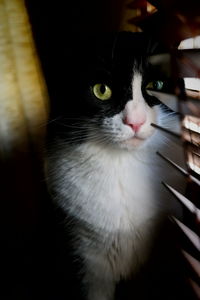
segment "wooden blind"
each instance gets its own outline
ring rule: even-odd
[[[200,48],[199,44],[200,28],[200,5],[199,1],[170,1],[162,0],[138,1],[134,0],[128,4],[128,10],[131,6],[133,10],[132,16],[129,20],[130,23],[153,36],[164,44],[168,52],[167,56],[162,54],[157,56],[158,64],[162,65],[164,70],[168,70],[171,74],[171,78],[174,82],[174,92],[155,94],[163,103],[175,110],[179,111],[180,115],[181,133],[170,132],[165,128],[159,127],[153,124],[156,128],[164,133],[171,135],[171,139],[175,139],[183,148],[185,155],[186,168],[184,168],[177,163],[176,159],[171,159],[165,155],[158,153],[162,159],[168,163],[166,167],[178,170],[183,177],[187,185],[185,193],[182,193],[166,183],[165,186],[183,206],[184,210],[183,222],[174,218],[174,223],[186,238],[179,240],[183,250],[182,254],[188,266],[188,279],[197,299],[200,299],[200,262],[199,258],[200,246],[200,145],[200,99],[199,95],[200,91]],[[149,4],[153,5],[151,13],[148,12],[147,8]],[[139,16],[134,15],[137,8],[139,11]],[[183,79],[182,84],[180,87],[180,79]]]

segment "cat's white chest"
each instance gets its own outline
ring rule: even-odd
[[[73,214],[93,225],[111,232],[119,230],[131,230],[132,227],[139,226],[152,217],[156,210],[155,191],[155,182],[152,175],[152,167],[148,159],[143,157],[141,161],[129,152],[117,153],[106,150],[100,151],[95,147],[90,145],[85,153],[85,163],[81,165],[81,158],[83,161],[84,149],[81,149],[80,162],[76,168],[72,168],[66,175],[66,181],[71,184],[73,191],[69,196],[70,202],[70,209]],[[71,193],[69,189],[68,194]]]
[[[74,152],[72,156],[63,161],[63,167],[69,171],[63,172],[63,186],[63,195],[67,196],[67,203],[62,204],[70,213],[96,232],[95,239],[99,235],[101,251],[99,255],[94,249],[95,255],[93,258],[93,250],[88,248],[93,238],[88,241],[88,235],[80,237],[82,241],[80,250],[86,258],[96,264],[99,259],[105,272],[112,265],[113,275],[117,281],[121,276],[125,277],[137,268],[138,261],[142,262],[146,259],[148,250],[153,233],[155,231],[156,219],[159,214],[159,207],[155,194],[156,189],[152,166],[150,157],[145,157],[145,153],[138,157],[128,152],[113,152],[106,149],[102,150],[95,146],[91,145],[84,145]],[[98,243],[93,247],[99,247]]]
[[[81,242],[77,247],[77,251],[87,262],[89,269],[101,268],[103,274],[112,274],[117,281],[121,277],[128,276],[140,266],[147,258],[157,230],[160,218],[170,207],[167,193],[167,200],[165,204],[164,196],[161,183],[163,173],[163,169],[159,164],[158,157],[153,150],[140,150],[137,154],[122,150],[113,150],[90,143],[86,143],[62,153],[62,159],[57,160],[57,164],[54,163],[55,171],[54,183],[60,183],[55,185],[55,191],[59,196],[57,199],[65,211],[76,219],[79,223],[84,225],[79,238]],[[88,231],[85,233],[84,228]]]

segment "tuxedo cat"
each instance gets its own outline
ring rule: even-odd
[[[66,216],[66,230],[70,230],[73,242],[71,246],[75,254],[82,262],[83,285],[87,300],[109,300],[114,299],[116,283],[138,272],[148,259],[162,221],[173,209],[167,201],[160,182],[163,177],[163,171],[155,154],[156,150],[165,148],[166,144],[161,135],[152,127],[151,123],[160,124],[169,128],[174,126],[174,114],[164,107],[151,93],[150,89],[164,90],[165,82],[156,76],[148,62],[148,55],[152,53],[152,49],[147,37],[140,33],[119,33],[108,36],[98,35],[93,39],[89,39],[73,49],[73,55],[66,60],[64,83],[65,93],[52,104],[52,112],[48,127],[46,173],[49,190],[55,203],[62,209]]]

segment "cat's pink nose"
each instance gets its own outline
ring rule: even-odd
[[[141,127],[145,122],[146,121],[140,122],[128,122],[127,117],[124,121],[124,125],[125,124],[131,127],[134,132],[138,132]]]

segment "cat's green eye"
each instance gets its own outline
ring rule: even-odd
[[[98,99],[103,100],[108,100],[110,99],[112,95],[112,91],[111,91],[110,87],[109,87],[105,84],[97,83],[99,84],[95,84],[92,88],[94,94]]]
[[[152,81],[147,84],[146,89],[153,89],[159,91],[163,89],[164,83],[163,81],[158,81],[154,80],[156,81]]]

